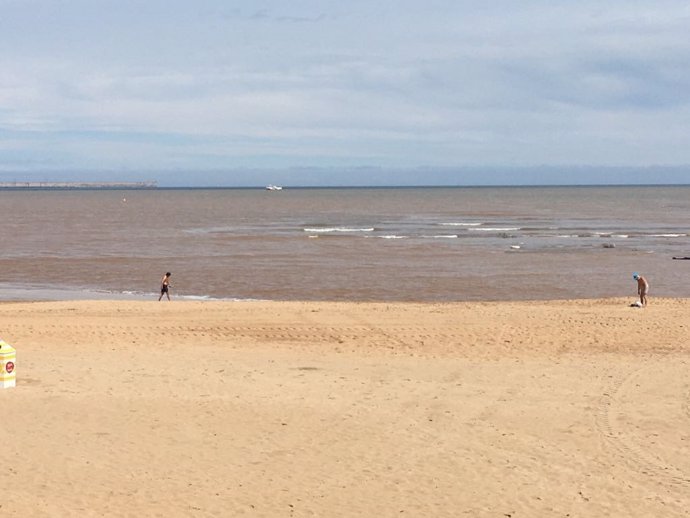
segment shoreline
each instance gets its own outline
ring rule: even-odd
[[[175,291],[171,292],[172,302],[192,302],[196,301],[213,302],[281,302],[326,303],[334,302],[360,304],[443,304],[525,302],[541,302],[609,300],[625,299],[630,298],[633,302],[637,297],[631,289],[628,293],[614,294],[605,297],[591,296],[565,298],[557,296],[550,298],[539,297],[529,298],[496,298],[440,300],[432,299],[409,300],[373,299],[284,299],[240,298],[236,297],[218,298],[209,295],[179,294]],[[120,292],[70,287],[21,285],[10,283],[0,284],[0,303],[15,302],[106,301],[124,301],[141,302],[157,300],[159,293],[152,291],[147,293],[131,291],[124,291]],[[685,296],[661,295],[655,293],[653,298],[666,299],[690,299]]]
[[[633,296],[590,300],[431,303],[158,301],[29,301],[0,303],[0,337],[16,349],[17,387],[0,391],[0,433],[5,437],[6,491],[1,502],[3,515],[212,516],[462,516],[684,516],[690,506],[690,457],[688,453],[690,409],[690,298],[652,298],[647,309],[630,308]]]
[[[609,297],[542,298],[518,299],[444,300],[342,300],[334,299],[330,300],[310,299],[259,299],[215,298],[204,296],[171,294],[171,301],[165,299],[158,301],[158,293],[141,294],[137,293],[112,293],[84,292],[87,297],[44,298],[38,297],[30,298],[0,299],[0,304],[47,303],[86,303],[90,302],[99,303],[144,303],[151,302],[173,304],[201,303],[210,304],[253,304],[257,303],[276,304],[318,304],[330,305],[334,304],[351,305],[416,305],[420,306],[477,305],[525,304],[526,305],[578,303],[596,303],[618,305],[627,303],[628,307],[640,298],[635,294],[623,295],[613,295]],[[654,301],[664,304],[671,302],[686,302],[690,305],[690,297],[680,296],[660,296],[656,295],[650,299],[649,307],[654,306]],[[49,290],[73,295],[76,290]]]

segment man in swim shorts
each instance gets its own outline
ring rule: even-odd
[[[170,301],[169,290],[170,286],[171,288],[170,281],[171,272],[166,272],[161,281],[161,286],[160,295],[158,300],[160,301],[162,299],[163,295],[166,295],[168,300]]]
[[[647,280],[642,276],[637,273],[633,273],[633,279],[637,281],[638,287],[638,294],[640,297],[640,303],[643,307],[647,305],[647,296],[649,289],[649,284]]]

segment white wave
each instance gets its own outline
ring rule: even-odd
[[[306,232],[319,233],[346,232],[374,232],[374,227],[360,228],[338,227],[324,227],[322,228],[306,228],[302,229]]]
[[[407,236],[391,235],[383,235],[379,236],[375,236],[378,238],[385,239],[405,239],[409,238]]]
[[[516,231],[522,229],[519,227],[488,227],[484,228],[471,228],[468,230],[472,231],[495,232]]]
[[[616,238],[620,238],[624,239],[629,237],[629,235],[625,234],[612,234],[611,238],[612,237]]]
[[[483,223],[477,222],[450,222],[446,223],[442,223],[439,225],[446,226],[452,226],[469,227],[473,227],[481,225]]]
[[[689,234],[681,233],[664,233],[662,234],[653,234],[649,237],[661,237],[668,238],[687,237],[688,235]]]
[[[458,235],[423,235],[422,238],[439,239],[447,238],[450,239],[458,238]]]
[[[226,227],[215,227],[199,228],[187,229],[183,230],[184,233],[191,234],[205,234],[224,233],[228,233],[233,232],[238,230],[234,227],[224,226]]]

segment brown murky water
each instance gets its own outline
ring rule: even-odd
[[[652,284],[651,295],[690,296],[690,261],[673,260],[672,256],[690,256],[690,187],[568,187],[564,188],[409,188],[387,189],[288,189],[278,192],[242,189],[109,191],[0,191],[0,298],[156,298],[160,279],[165,270],[173,272],[173,297],[230,299],[389,300],[431,301],[578,298],[636,294],[632,271],[644,273]]]

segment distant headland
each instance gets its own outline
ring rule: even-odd
[[[0,189],[9,189],[13,190],[24,189],[62,189],[66,190],[75,189],[83,189],[87,190],[96,189],[157,189],[157,181],[145,181],[143,182],[0,182]]]

